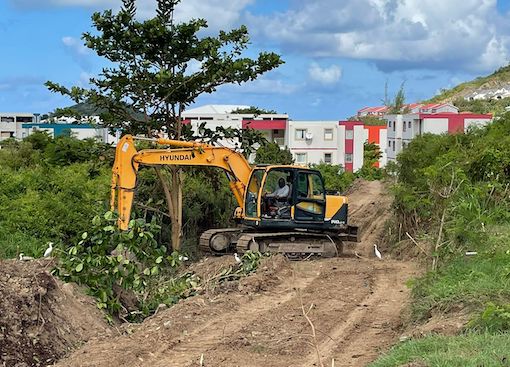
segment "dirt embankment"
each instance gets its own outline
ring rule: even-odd
[[[13,260],[0,261],[0,365],[17,367],[50,365],[94,336],[99,333],[111,333],[102,314],[91,300],[86,296],[74,284],[65,284],[54,278],[49,272],[52,265],[48,260],[23,261]]]
[[[349,195],[351,221],[361,226],[362,233],[361,242],[355,246],[348,246],[346,257],[312,261],[290,262],[281,257],[273,257],[265,261],[256,274],[244,279],[235,286],[188,299],[169,309],[163,310],[141,324],[129,326],[125,334],[109,338],[92,340],[60,362],[57,366],[213,366],[232,367],[265,366],[269,367],[330,365],[333,358],[337,366],[365,366],[399,338],[402,323],[401,312],[406,307],[409,297],[405,282],[417,272],[413,263],[396,261],[387,258],[383,249],[383,261],[373,258],[373,246],[382,237],[385,221],[389,217],[391,201],[381,183],[359,181]],[[215,268],[215,262],[224,263],[225,259],[211,258],[196,266]]]

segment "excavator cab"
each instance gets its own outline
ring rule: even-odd
[[[247,186],[245,201],[245,224],[266,227],[295,227],[299,223],[316,224],[323,227],[326,210],[326,198],[323,179],[318,171],[299,167],[279,166],[270,166],[268,167],[256,167],[253,171]]]

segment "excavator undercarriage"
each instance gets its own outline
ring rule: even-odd
[[[233,228],[211,229],[206,231],[201,235],[199,246],[201,251],[218,255],[235,252],[242,253],[249,251],[258,251],[262,252],[279,253],[293,259],[308,258],[313,256],[322,257],[332,257],[341,255],[343,251],[343,241],[341,237],[336,234],[316,233],[304,231],[268,232],[256,232],[251,228],[247,227],[245,228]],[[348,236],[343,239],[348,240]]]

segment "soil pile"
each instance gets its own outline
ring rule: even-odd
[[[17,367],[32,366],[45,366],[51,364],[79,346],[92,337],[101,333],[109,333],[109,328],[101,312],[97,309],[93,300],[81,293],[77,286],[70,284],[64,284],[52,276],[49,271],[52,265],[50,260],[19,261],[15,260],[0,261],[0,365]]]

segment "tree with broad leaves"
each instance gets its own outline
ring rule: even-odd
[[[120,128],[126,133],[141,134],[151,137],[163,133],[174,139],[193,139],[191,128],[182,121],[181,115],[185,108],[194,102],[201,94],[214,92],[218,86],[231,83],[240,84],[254,80],[260,75],[277,67],[283,62],[278,54],[263,51],[254,59],[241,56],[250,43],[247,29],[245,25],[227,32],[221,30],[217,36],[198,36],[207,25],[205,19],[195,19],[181,23],[174,22],[174,10],[181,0],[157,0],[157,13],[155,17],[142,21],[136,19],[136,0],[123,0],[123,6],[116,15],[110,10],[93,14],[92,21],[98,33],[84,33],[82,37],[86,46],[108,60],[111,66],[105,67],[98,77],[90,79],[91,89],[73,87],[69,89],[49,81],[45,84],[51,90],[69,96],[77,103],[86,102],[103,111],[101,117],[107,127]],[[165,194],[172,228],[172,248],[179,249],[181,241],[182,225],[182,175],[179,167],[171,166],[166,170],[155,168]],[[249,132],[228,130],[229,138],[238,137],[244,144],[247,149],[254,139]]]

